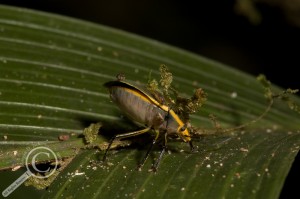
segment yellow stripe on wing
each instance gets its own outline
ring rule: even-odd
[[[163,110],[167,112],[169,111],[169,107],[165,105],[163,105],[161,104],[149,95],[134,87],[134,89],[123,87],[121,87],[125,90],[130,93],[135,94],[133,95],[137,96],[143,100],[148,102],[151,103],[152,103],[159,107]],[[173,110],[174,114],[176,113]]]

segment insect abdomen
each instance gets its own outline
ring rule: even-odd
[[[153,125],[153,121],[155,121],[155,117],[159,114],[164,118],[167,113],[163,110],[154,104],[142,93],[137,90],[136,90],[129,88],[118,86],[112,86],[109,88],[110,92],[110,97],[126,115],[131,119],[139,123],[144,125],[151,126]]]

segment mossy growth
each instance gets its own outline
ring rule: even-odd
[[[92,123],[89,127],[85,128],[83,132],[85,142],[89,145],[90,145],[94,143],[95,143],[98,138],[98,134],[100,129],[102,125],[101,123]]]
[[[36,174],[36,176],[32,176],[27,179],[24,184],[26,186],[32,186],[39,190],[45,189],[51,185],[52,183],[56,178],[59,175],[60,171],[56,170],[55,172],[48,177],[46,178],[42,178],[43,176],[39,173]],[[44,175],[47,175],[53,170],[51,170]],[[39,177],[36,177],[37,176]]]
[[[286,103],[293,110],[300,113],[300,107],[291,99],[291,95],[295,94],[300,90],[296,89],[291,89],[289,88],[279,93],[274,93],[271,82],[263,75],[259,75],[257,79],[262,85],[264,89],[264,95],[268,102],[265,109],[262,113],[252,120],[248,122],[235,127],[227,128],[222,128],[217,119],[213,114],[210,114],[210,119],[214,125],[214,129],[201,129],[194,127],[189,123],[190,115],[198,111],[203,106],[207,99],[207,95],[202,88],[195,89],[193,96],[189,98],[183,96],[172,86],[173,76],[166,65],[161,65],[159,71],[160,69],[160,80],[153,79],[149,78],[147,88],[151,93],[156,100],[174,110],[181,118],[185,122],[191,133],[195,135],[198,134],[226,133],[235,131],[246,127],[250,125],[255,123],[263,118],[270,110],[273,104],[275,99],[279,99]]]
[[[273,100],[275,99],[279,99],[286,103],[289,107],[290,109],[299,113],[300,113],[300,107],[291,99],[291,95],[293,95],[299,92],[299,89],[293,89],[289,88],[279,93],[274,93],[274,92],[271,88],[271,82],[265,77],[266,76],[261,74],[261,75],[258,76],[257,79],[263,86],[265,91],[265,97],[272,103]]]
[[[173,76],[166,65],[162,64],[160,67],[160,80],[158,81],[154,79],[149,79],[147,87],[148,89],[154,97],[155,99],[174,110],[182,119],[185,123],[189,123],[189,115],[198,111],[204,104],[207,99],[207,95],[202,88],[197,88],[194,92],[193,96],[189,98],[182,96],[172,85],[173,80]]]

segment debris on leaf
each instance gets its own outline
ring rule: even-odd
[[[101,123],[92,123],[89,127],[85,128],[83,133],[84,137],[85,140],[87,144],[91,144],[95,142],[97,139],[99,131],[102,125]]]
[[[271,83],[270,81],[266,79],[265,75],[261,74],[257,77],[257,81],[258,81],[262,84],[263,88],[264,86],[265,94],[264,93],[265,97],[269,100],[271,100],[274,98],[272,97],[273,95],[271,88]]]
[[[59,141],[65,141],[69,140],[70,136],[66,134],[62,134],[64,135],[59,135],[58,138]]]
[[[207,99],[207,95],[206,94],[203,90],[202,88],[199,88],[195,90],[194,95],[190,98],[186,98],[178,96],[177,97],[176,102],[176,106],[174,109],[178,114],[182,116],[183,119],[186,123],[189,119],[189,115],[198,111],[204,104]]]
[[[123,73],[119,73],[119,75],[118,73],[116,77],[118,81],[124,81],[125,79],[125,75]]]
[[[299,113],[300,113],[300,108],[289,96],[297,93],[300,91],[297,89],[293,89],[289,88],[285,90],[278,94],[275,94],[271,89],[271,83],[269,80],[268,81],[264,75],[259,75],[257,78],[257,79],[263,86],[265,90],[265,95],[268,100],[272,101],[277,98],[285,102],[286,102],[290,109]]]
[[[154,97],[156,99],[160,102],[172,108],[183,120],[186,124],[189,120],[189,115],[198,111],[200,107],[202,107],[208,97],[202,88],[197,88],[194,93],[192,97],[188,98],[181,96],[176,89],[172,87],[173,76],[166,65],[162,64],[160,68],[161,79],[159,81],[159,86],[155,78],[148,81],[147,89],[149,90]]]
[[[160,71],[161,75],[160,84],[163,90],[163,91],[168,93],[168,91],[171,86],[171,84],[173,80],[173,76],[171,72],[170,73],[166,65],[162,64],[160,67]]]
[[[31,176],[30,176],[24,184],[26,186],[32,186],[39,190],[45,189],[51,185],[52,183],[56,178],[60,172],[57,170],[51,175],[47,178],[43,178],[43,175],[39,174],[39,173],[35,175],[39,177]],[[47,175],[52,172],[54,172],[51,170],[48,172],[44,174]]]
[[[59,161],[59,163],[55,163],[60,165],[60,167],[53,172],[53,169],[49,170],[49,171],[44,173],[44,175],[37,173],[31,176],[25,181],[24,185],[27,186],[32,186],[39,190],[45,189],[48,188],[57,177],[63,169],[67,167],[67,165],[74,159],[72,158],[66,158],[62,161]],[[45,177],[45,176],[49,176],[50,177]]]

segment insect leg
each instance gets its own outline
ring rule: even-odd
[[[156,172],[160,162],[165,152],[167,147],[166,148],[167,138],[167,130],[166,130],[164,134],[163,145],[162,144],[162,149],[158,158],[155,162],[152,167],[152,171],[155,172]],[[168,118],[170,113],[171,108],[169,106],[168,111],[168,112],[165,118],[166,122],[167,120],[166,127],[167,128],[168,128],[168,120],[169,122]]]
[[[112,143],[115,141],[113,140],[126,138],[139,135],[145,133],[151,129],[151,127],[147,127],[147,128],[140,130],[132,132],[121,134],[115,135],[111,140],[109,143],[109,144],[106,150],[103,158],[103,163],[106,160],[107,154],[112,145]]]
[[[159,136],[159,131],[157,130],[155,131],[156,135],[151,144],[151,145],[148,150],[145,156],[140,164],[139,163],[138,169],[141,169],[145,163],[150,153],[150,152],[155,144]]]
[[[198,151],[198,147],[194,147],[194,144],[193,146],[192,141],[189,141],[189,143],[191,150],[192,153],[197,153]]]
[[[160,162],[166,150],[167,146],[166,147],[167,139],[167,133],[165,133],[165,139],[163,140],[163,144],[162,149],[158,158],[154,164],[153,163],[152,170],[154,172],[156,172]]]

